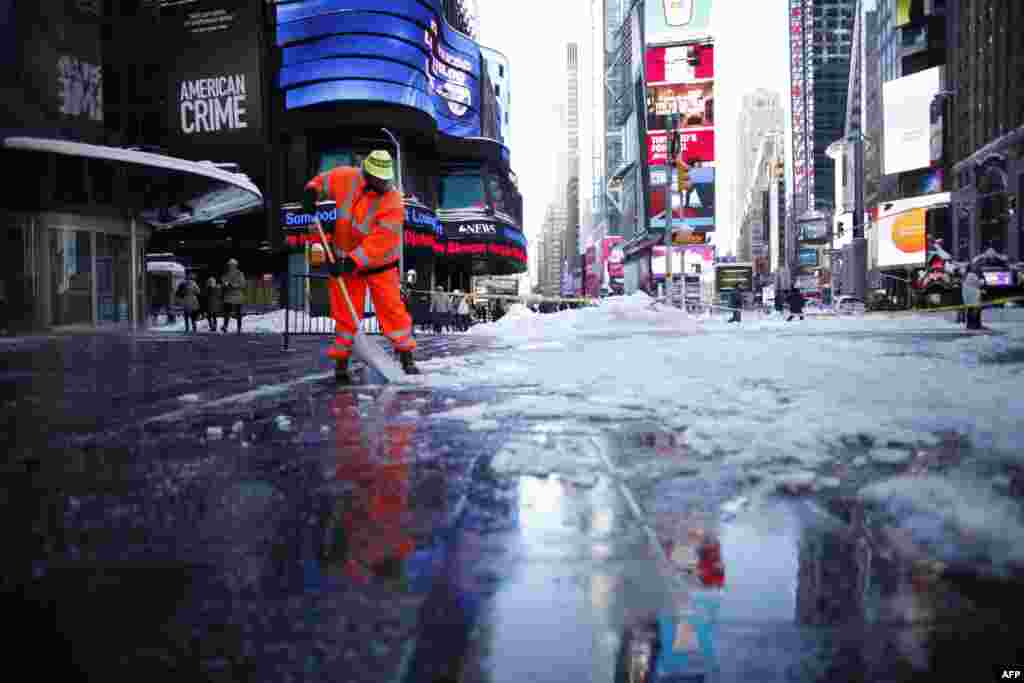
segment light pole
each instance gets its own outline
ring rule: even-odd
[[[404,192],[402,182],[401,148],[397,138],[386,128],[380,128],[391,140],[396,150],[396,187],[403,201],[403,223],[399,235],[400,239],[399,260],[400,282],[405,276],[404,261]]]
[[[852,270],[853,295],[861,301],[866,301],[867,279],[867,243],[864,233],[865,201],[864,196],[864,145],[865,137],[860,131],[847,137],[847,141],[854,144],[854,197],[853,238],[851,248],[850,266]]]

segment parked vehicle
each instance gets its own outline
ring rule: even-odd
[[[867,309],[865,302],[861,299],[848,295],[841,295],[835,301],[833,307],[835,313],[842,315],[861,315],[865,313]]]

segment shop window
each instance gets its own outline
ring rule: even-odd
[[[89,324],[93,322],[92,311],[92,249],[91,232],[66,229],[53,229],[50,234],[50,242],[53,325]]]
[[[487,208],[482,178],[480,172],[463,171],[442,175],[440,184],[439,205],[441,209]]]

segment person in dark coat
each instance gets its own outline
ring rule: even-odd
[[[799,316],[801,320],[805,320],[803,311],[805,300],[799,289],[790,290],[789,297],[789,304],[790,314],[786,321],[792,321],[794,317]]]
[[[232,257],[228,262],[227,270],[222,279],[224,291],[223,298],[224,312],[222,332],[228,332],[228,323],[233,316],[237,322],[237,333],[241,334],[243,314],[243,307],[245,303],[245,296],[246,280],[239,268],[239,262]]]
[[[739,285],[730,295],[730,303],[733,309],[732,316],[727,322],[741,322],[741,313],[743,298],[743,286]]]
[[[781,316],[785,309],[785,302],[787,294],[785,291],[781,291],[776,294],[774,303],[774,307],[777,313]]]
[[[223,289],[219,281],[214,277],[209,277],[206,282],[205,295],[205,311],[210,331],[216,332],[217,328],[217,321],[223,312]]]

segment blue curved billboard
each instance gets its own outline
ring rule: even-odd
[[[481,53],[477,43],[450,28],[441,15],[440,0],[297,0],[276,5],[277,44],[281,49],[281,66],[277,86],[283,91],[286,110],[333,102],[385,102],[415,108],[432,116],[441,132],[458,137],[481,137]]]

